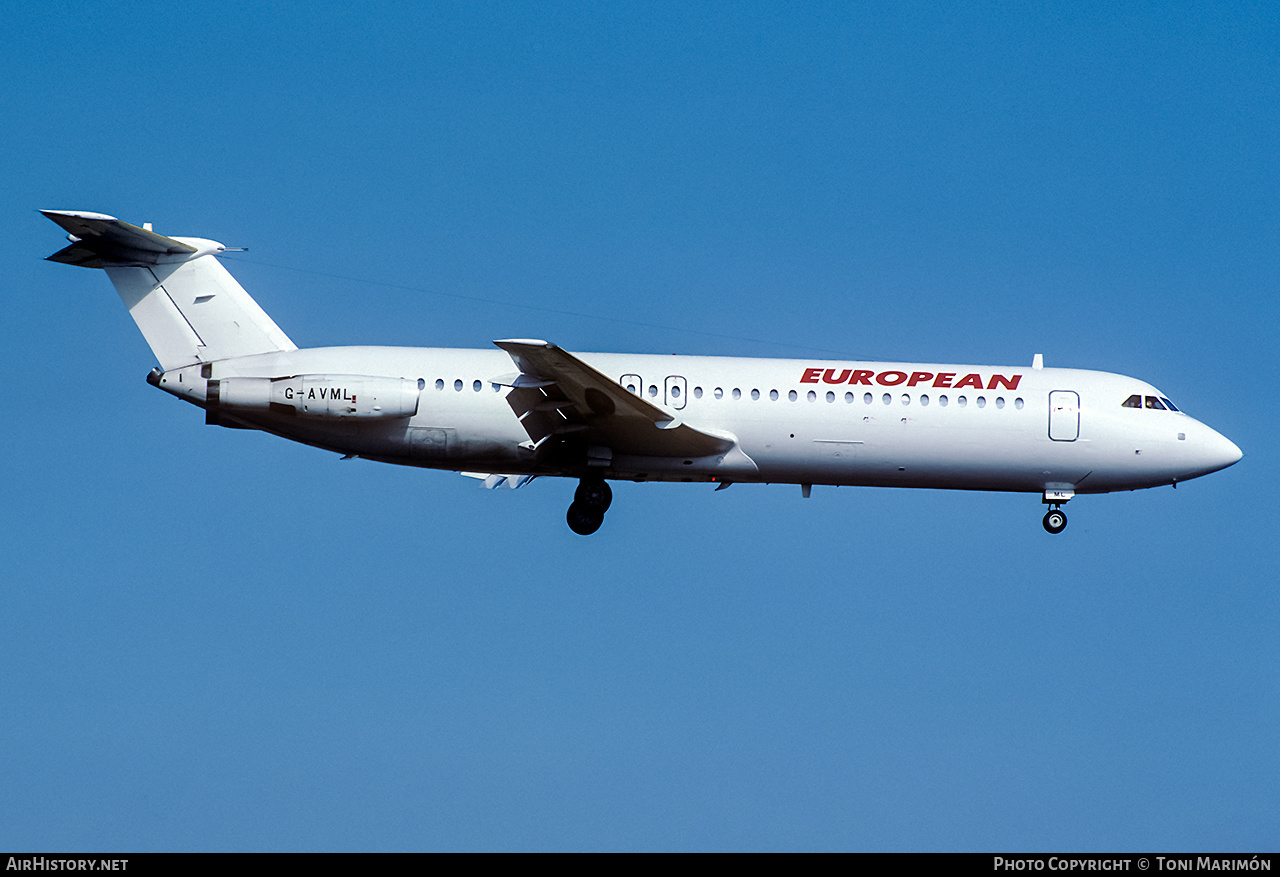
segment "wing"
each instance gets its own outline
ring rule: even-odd
[[[614,453],[641,456],[680,457],[703,457],[727,452],[737,444],[732,437],[699,430],[683,423],[677,415],[636,395],[576,357],[549,342],[529,340],[505,340],[493,342],[511,356],[520,372],[494,381],[514,388],[506,399],[520,419],[535,448],[552,436],[580,434],[589,446],[607,447]]]

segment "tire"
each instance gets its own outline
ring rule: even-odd
[[[566,516],[566,520],[569,527],[573,532],[584,536],[593,534],[599,529],[603,522],[603,514],[594,512],[583,508],[576,502],[569,506]]]
[[[579,505],[583,509],[601,515],[605,513],[611,505],[612,497],[612,490],[604,479],[583,479],[575,492],[574,504]]]
[[[1046,513],[1042,522],[1045,530],[1051,534],[1057,534],[1062,532],[1065,528],[1067,524],[1067,518],[1064,512],[1058,509],[1053,509]]]

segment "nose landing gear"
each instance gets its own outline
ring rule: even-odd
[[[571,530],[580,535],[589,535],[597,531],[602,524],[604,515],[612,502],[612,490],[604,479],[584,479],[580,483],[575,493],[574,501],[568,508],[566,519]]]
[[[1050,483],[1045,486],[1043,496],[1043,503],[1049,506],[1049,510],[1044,516],[1042,522],[1044,529],[1051,534],[1059,534],[1064,530],[1067,524],[1067,517],[1061,509],[1061,505],[1069,501],[1075,493],[1073,484],[1057,483]]]

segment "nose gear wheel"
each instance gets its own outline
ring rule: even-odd
[[[1067,517],[1063,511],[1059,508],[1053,508],[1045,514],[1042,522],[1045,530],[1051,534],[1057,534],[1062,532],[1065,528],[1067,524]]]

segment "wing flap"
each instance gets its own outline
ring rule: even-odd
[[[484,488],[493,490],[502,487],[513,489],[517,489],[524,486],[537,477],[537,475],[497,474],[472,472],[461,472],[465,476],[481,480]]]

